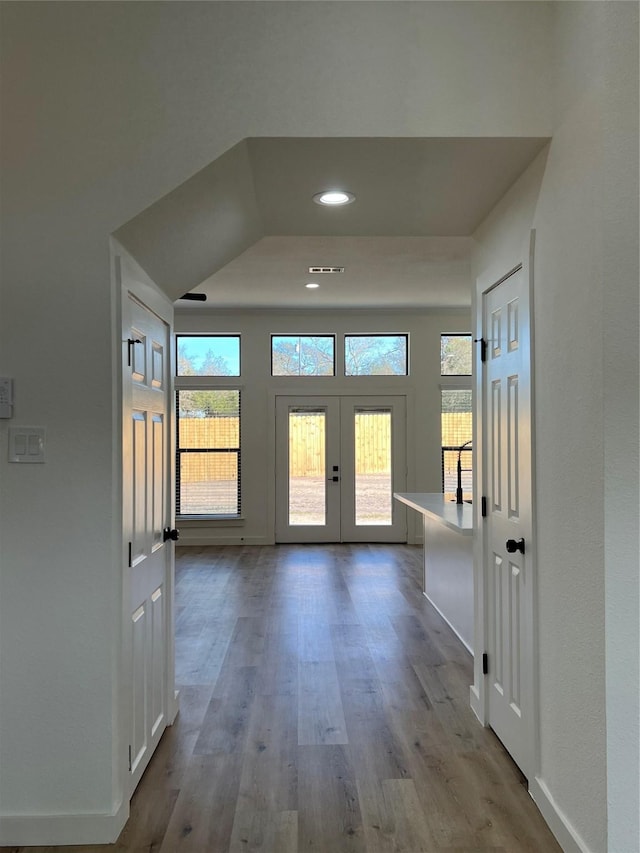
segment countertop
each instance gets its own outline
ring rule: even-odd
[[[473,535],[473,510],[471,505],[466,503],[459,505],[449,499],[445,499],[443,493],[394,493],[394,498],[424,515],[463,535],[469,536]]]

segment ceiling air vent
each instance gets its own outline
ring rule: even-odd
[[[329,274],[344,273],[345,269],[344,267],[328,266],[310,266],[308,269],[309,273],[316,274]]]

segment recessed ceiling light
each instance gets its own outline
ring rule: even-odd
[[[319,288],[319,284],[310,282],[311,283],[308,283],[304,286],[308,289],[315,289]]]
[[[330,190],[318,193],[313,196],[313,200],[318,204],[329,206],[338,206],[350,204],[355,200],[355,195],[349,192],[340,190]]]

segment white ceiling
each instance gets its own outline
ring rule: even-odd
[[[124,226],[115,234],[156,282],[175,298],[190,290],[207,293],[207,303],[177,301],[179,307],[223,308],[454,307],[470,305],[470,256],[473,232],[549,140],[532,138],[327,139],[265,138],[244,140]],[[356,202],[342,208],[323,208],[312,201],[313,194],[329,188],[343,188],[356,194]],[[345,266],[345,274],[310,277],[307,267],[318,265]],[[322,286],[313,292],[303,286],[312,279]]]
[[[417,306],[444,307],[464,307],[470,304],[470,278],[469,257],[473,239],[468,237],[287,237],[263,238],[204,282],[197,290],[208,294],[208,305],[244,308],[304,308],[413,307]],[[319,265],[344,267],[346,272],[339,274],[308,274],[308,267]],[[319,289],[307,290],[304,285],[308,282],[319,283]],[[195,303],[180,302],[181,307]]]

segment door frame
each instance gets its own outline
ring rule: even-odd
[[[473,506],[474,510],[474,647],[477,652],[474,657],[474,682],[470,688],[470,706],[483,725],[490,726],[489,705],[489,676],[483,673],[483,651],[488,648],[488,640],[492,626],[488,622],[487,590],[489,579],[485,530],[481,511],[482,495],[487,493],[485,484],[488,473],[485,453],[486,415],[484,406],[485,374],[481,363],[479,340],[487,337],[484,314],[484,296],[519,270],[522,270],[529,311],[530,430],[531,510],[531,530],[526,532],[527,556],[532,582],[532,597],[528,636],[529,662],[527,669],[527,693],[530,698],[526,727],[525,766],[521,768],[531,785],[540,773],[539,698],[539,672],[536,543],[535,424],[534,338],[534,271],[535,229],[529,233],[528,246],[524,248],[519,258],[491,268],[477,279],[473,297],[472,311],[475,345],[473,354],[474,396],[474,433],[473,437],[474,477]]]
[[[117,754],[113,759],[117,764],[123,799],[127,805],[134,792],[130,770],[129,743],[131,727],[132,639],[128,584],[126,570],[129,560],[127,525],[131,510],[129,498],[125,485],[124,468],[127,457],[123,424],[124,402],[124,371],[127,367],[128,345],[123,333],[127,319],[128,294],[130,294],[167,324],[169,341],[167,426],[168,430],[167,455],[168,481],[165,485],[168,505],[168,526],[175,527],[175,396],[172,392],[175,372],[175,353],[173,343],[173,304],[122,246],[112,236],[110,243],[114,292],[115,333],[117,337],[114,353],[114,376],[118,377],[114,385],[114,416],[117,420],[117,433],[120,450],[117,472],[122,503],[122,513],[120,529],[120,564],[117,568],[121,596],[119,714]],[[166,670],[166,714],[167,726],[173,724],[179,708],[179,695],[175,687],[175,636],[174,595],[175,549],[170,545],[166,558],[165,592]]]
[[[405,487],[409,477],[408,462],[410,455],[410,413],[412,405],[411,394],[407,389],[381,389],[361,391],[352,388],[347,390],[329,390],[325,393],[311,391],[285,390],[275,390],[272,397],[273,431],[271,438],[271,445],[274,449],[271,468],[274,499],[274,505],[272,522],[275,542],[279,541],[277,526],[278,518],[278,508],[283,503],[285,486],[278,477],[279,442],[278,419],[278,401],[282,398],[296,401],[302,406],[307,404],[311,407],[316,399],[319,405],[325,405],[329,401],[337,401],[338,406],[339,424],[337,439],[337,446],[340,453],[340,480],[344,474],[344,461],[342,454],[345,425],[342,421],[343,400],[361,401],[363,406],[375,406],[379,400],[382,407],[390,400],[402,400],[402,422],[400,434],[403,446],[399,452],[397,442],[392,439],[392,471],[404,467],[403,480]],[[393,534],[387,540],[383,537],[363,540],[383,543],[408,542],[408,530],[405,507],[392,499],[392,511],[395,518],[399,513],[404,529],[403,538],[399,539]],[[316,540],[331,542],[348,542],[361,540],[348,538],[343,540],[342,511],[342,500],[344,493],[341,486],[341,507],[340,516],[337,520],[340,531],[339,539]],[[302,537],[300,542],[315,541]],[[391,491],[403,491],[394,487]]]

